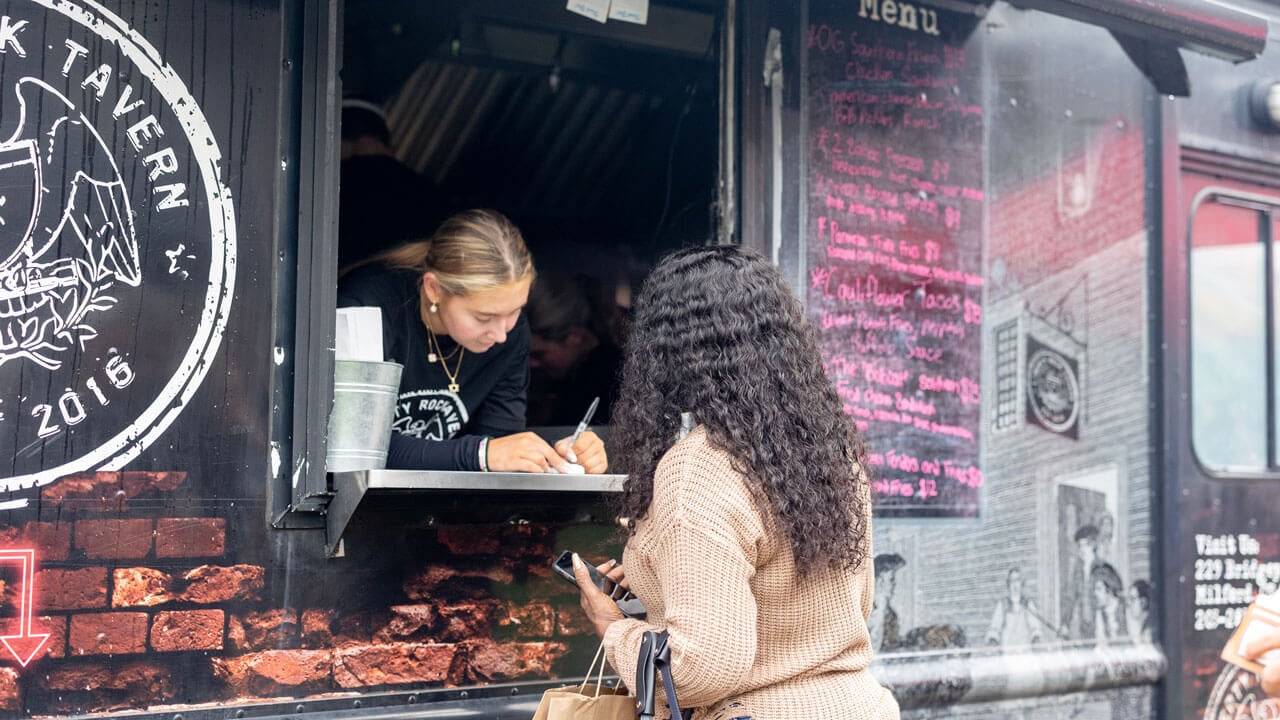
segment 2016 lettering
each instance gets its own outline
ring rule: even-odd
[[[54,422],[58,418],[67,427],[75,426],[86,420],[89,414],[81,393],[69,388],[53,403],[43,403],[32,408],[31,415],[40,421],[37,433],[38,438],[46,439],[63,432],[64,426]],[[119,390],[128,387],[135,379],[134,372],[125,359],[119,356],[112,356],[107,362],[103,370],[106,381],[112,388]],[[97,377],[89,377],[85,382],[85,387],[101,408],[109,405],[110,401]]]

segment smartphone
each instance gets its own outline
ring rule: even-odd
[[[593,583],[602,591],[614,599],[620,610],[627,617],[639,619],[644,619],[647,614],[646,610],[640,600],[628,591],[620,597],[614,597],[621,588],[613,582],[602,576],[594,566],[584,560],[589,575]],[[552,569],[561,577],[576,587],[577,583],[573,568],[573,552],[565,549],[552,564]]]
[[[572,558],[573,552],[565,549],[559,556],[552,565],[553,570],[564,579],[577,586],[577,581],[574,571]],[[602,592],[609,593],[612,583],[602,576],[594,566],[584,561],[592,581]]]

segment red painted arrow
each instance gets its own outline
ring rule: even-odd
[[[49,639],[50,633],[31,633],[34,608],[34,549],[0,549],[0,563],[17,561],[21,563],[22,578],[19,607],[19,632],[15,635],[0,636],[0,642],[24,668],[32,660]]]

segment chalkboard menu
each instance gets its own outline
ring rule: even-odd
[[[812,0],[807,35],[807,212],[805,220],[808,312],[819,329],[827,369],[842,400],[870,446],[876,514],[903,517],[976,517],[983,478],[979,463],[984,131],[980,64],[966,52],[958,32],[973,27],[961,17],[924,3],[835,0]]]

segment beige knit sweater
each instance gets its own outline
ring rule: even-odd
[[[786,537],[766,530],[767,523],[755,507],[743,476],[731,469],[729,454],[710,445],[704,428],[697,428],[667,452],[657,467],[649,512],[627,544],[622,559],[631,588],[648,609],[648,621],[625,619],[611,624],[604,638],[610,664],[629,685],[633,680],[643,631],[668,629],[676,691],[682,707],[698,708],[694,720],[725,720],[746,715],[757,720],[840,720],[898,718],[897,702],[866,670],[872,658],[867,622],[872,602],[871,553],[856,572],[826,572],[801,580]]]

